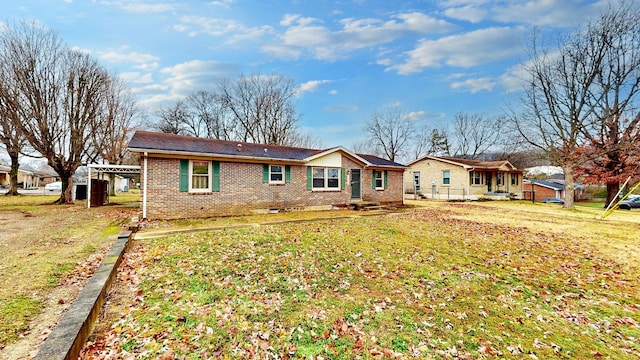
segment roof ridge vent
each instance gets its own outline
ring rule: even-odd
[[[242,151],[242,144],[238,143],[237,145],[237,149],[239,152]]]

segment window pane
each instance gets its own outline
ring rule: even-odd
[[[192,174],[201,174],[208,175],[208,170],[209,162],[205,161],[193,161],[193,165]]]
[[[450,183],[450,171],[443,171],[443,184],[445,185],[449,185]]]
[[[192,178],[192,188],[195,189],[204,189],[208,188],[208,176],[198,175],[193,175]]]
[[[325,186],[325,168],[318,168],[314,167],[313,170],[313,187],[316,188],[324,188]]]
[[[328,175],[328,179],[327,186],[330,188],[338,188],[339,186],[339,169],[335,168],[328,168],[327,171]]]
[[[270,181],[275,182],[282,182],[283,178],[282,170],[282,166],[281,166],[274,165],[270,166]]]

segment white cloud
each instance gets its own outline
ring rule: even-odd
[[[329,80],[313,80],[300,84],[300,86],[296,89],[295,94],[295,95],[299,97],[303,95],[304,93],[309,92],[313,92],[317,91],[322,84],[330,83],[333,81]]]
[[[403,116],[405,119],[414,120],[420,119],[425,117],[426,115],[426,111],[413,111],[415,112],[410,112],[406,114]]]
[[[407,58],[404,63],[388,67],[387,70],[394,70],[403,75],[419,72],[430,67],[439,67],[446,65],[466,68],[476,66],[515,55],[521,51],[521,38],[524,28],[493,27],[441,38],[437,40],[421,40],[415,49],[407,52]]]
[[[179,100],[198,90],[205,90],[211,88],[218,79],[234,75],[239,73],[240,69],[238,65],[211,61],[194,60],[163,68],[160,72],[160,75],[165,77],[163,81],[155,85],[138,88],[138,93],[144,93],[144,99],[143,103],[151,108],[161,106],[166,102]]]
[[[541,26],[568,27],[578,25],[587,17],[595,15],[606,6],[609,0],[598,0],[594,2],[545,0],[507,0],[492,1],[478,0],[455,0],[441,2],[440,6],[444,9],[443,13],[450,18],[477,23],[484,20],[491,20],[509,24],[524,24]]]
[[[225,42],[226,44],[235,43],[241,41],[253,40],[258,39],[267,34],[271,33],[273,30],[270,26],[252,27],[248,27],[241,23],[234,20],[196,16],[184,16],[179,19],[180,23],[173,26],[174,31],[186,33],[190,36],[195,36],[201,34],[205,34],[218,37],[223,36],[230,36]]]
[[[329,91],[328,94],[333,95],[337,95],[338,93],[338,91],[334,89],[333,89]]]
[[[294,14],[285,14],[279,24],[286,27],[285,31],[277,37],[277,42],[269,43],[262,47],[263,51],[277,57],[290,58],[296,58],[306,53],[317,59],[332,61],[348,56],[350,52],[360,49],[369,48],[392,42],[409,34],[427,34],[443,32],[453,29],[453,25],[449,23],[418,12],[412,12],[395,15],[386,20],[371,18],[358,19],[352,18],[346,18],[339,21],[340,26],[336,31],[322,24],[319,19],[304,17]]]
[[[143,70],[150,71],[156,69],[158,65],[159,58],[156,56],[148,54],[144,54],[136,52],[124,52],[113,50],[109,50],[98,54],[100,58],[105,61],[116,63],[129,63],[134,64],[134,67]]]
[[[176,9],[175,5],[167,3],[144,3],[136,1],[103,1],[102,3],[106,5],[116,6],[128,12],[137,13],[159,13],[172,11]]]
[[[218,0],[214,1],[211,1],[209,4],[213,6],[227,8],[232,4],[235,3],[235,0]]]
[[[393,108],[397,108],[401,106],[401,102],[399,101],[394,101],[396,102],[389,103],[384,106],[386,107]]]
[[[526,85],[530,76],[526,70],[528,63],[523,64],[519,64],[511,68],[506,72],[500,76],[498,80],[503,88],[508,92],[512,92],[522,90]]]
[[[487,10],[478,7],[470,6],[463,6],[465,7],[450,8],[445,10],[444,13],[447,16],[455,19],[468,21],[473,23],[477,23],[485,19],[487,15]]]
[[[492,91],[496,85],[496,81],[494,79],[487,77],[482,78],[470,79],[458,82],[451,83],[451,88],[455,90],[467,90],[472,93],[476,93],[482,91]]]
[[[153,83],[153,78],[152,74],[148,73],[132,72],[119,72],[119,77],[131,84],[146,84]]]

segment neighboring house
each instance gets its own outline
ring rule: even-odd
[[[481,198],[503,199],[516,198],[522,198],[522,171],[517,169],[506,160],[498,161],[480,161],[445,157],[425,156],[408,164],[409,168],[405,172],[405,187],[409,196],[455,200],[457,199],[474,200]],[[417,187],[417,191],[412,190]]]
[[[565,199],[565,188],[564,184],[559,184],[551,181],[543,180],[523,180],[523,191],[525,200],[532,200],[532,190],[535,195],[533,200],[538,201],[547,198]]]
[[[524,198],[527,200],[531,200],[531,193],[532,187],[531,183],[533,182],[533,190],[535,190],[535,201],[550,197],[565,200],[565,184],[563,179],[549,178],[545,180],[525,180],[523,184]],[[586,186],[574,182],[574,199],[575,201],[588,199],[588,194],[586,191]]]
[[[140,154],[142,170],[141,183],[143,197],[142,206],[142,216],[148,219],[202,217],[248,213],[254,210],[290,209],[325,209],[364,201],[385,204],[403,204],[403,173],[406,167],[400,164],[369,155],[356,154],[342,147],[321,150],[217,140],[143,131],[136,131],[129,144],[129,150]]]
[[[39,177],[33,172],[22,169],[18,169],[18,184],[24,188],[31,188],[38,187],[39,183]],[[10,172],[11,168],[8,166],[0,165],[0,186],[9,187],[10,183]]]

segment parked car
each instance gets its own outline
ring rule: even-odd
[[[625,200],[620,203],[618,207],[621,209],[630,210],[633,208],[640,208],[640,197],[636,197],[634,198]]]
[[[62,189],[62,183],[60,182],[53,182],[45,185],[45,190],[48,191],[61,191]]]
[[[564,200],[556,198],[551,198],[545,198],[539,201],[542,203],[546,203],[559,204],[563,205],[564,204]]]

